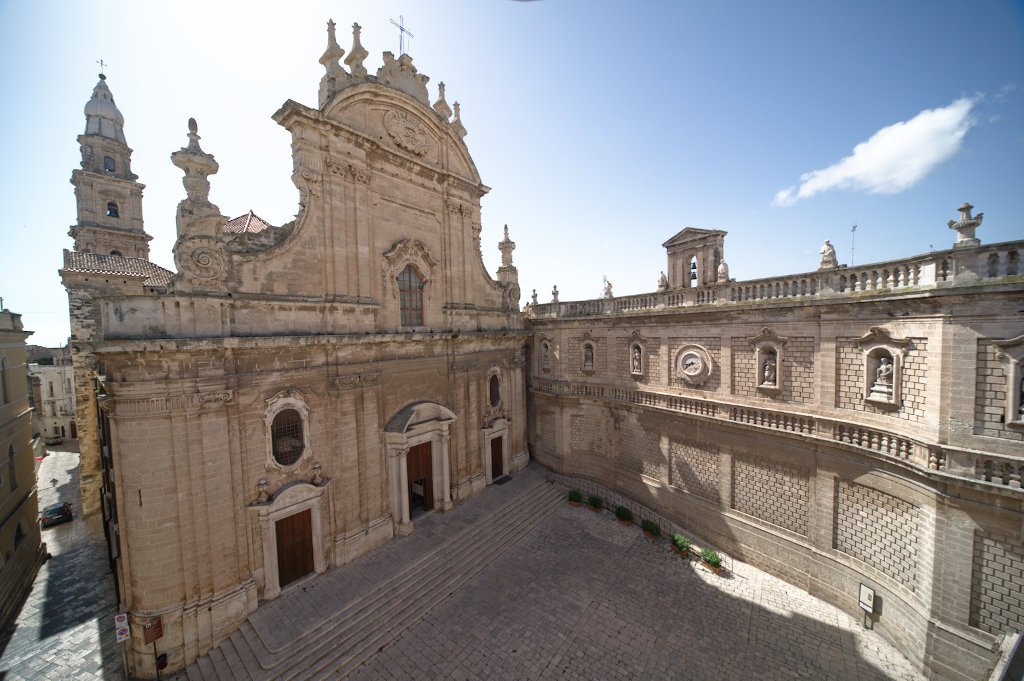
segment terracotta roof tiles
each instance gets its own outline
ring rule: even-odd
[[[258,233],[273,227],[270,224],[255,214],[251,209],[248,213],[230,220],[222,227],[222,232],[227,233]]]
[[[115,276],[145,277],[144,286],[166,286],[175,274],[145,259],[112,255],[102,255],[85,252],[71,251],[64,249],[64,271],[70,272],[103,274]]]

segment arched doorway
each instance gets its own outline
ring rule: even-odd
[[[444,406],[428,401],[410,403],[394,415],[385,428],[385,443],[388,455],[388,473],[393,521],[398,535],[412,532],[412,519],[435,508],[448,511],[451,507],[449,450],[450,442],[450,424],[456,420],[455,414]]]

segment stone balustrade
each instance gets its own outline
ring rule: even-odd
[[[968,479],[993,485],[1008,490],[1021,490],[1024,477],[1024,461],[1010,457],[934,444],[891,432],[832,418],[778,409],[770,409],[695,397],[685,397],[663,393],[590,384],[534,379],[529,390],[554,396],[576,397],[607,400],[771,430],[788,432],[844,445],[857,451],[868,452],[936,474]]]
[[[784,300],[802,302],[810,298],[823,299],[877,292],[898,293],[910,289],[918,291],[987,279],[998,279],[1024,275],[1021,260],[1024,242],[1016,241],[976,247],[946,250],[905,259],[850,267],[843,266],[821,271],[744,281],[733,281],[692,288],[679,289],[611,298],[528,305],[525,312],[530,319],[589,317],[615,314],[666,310],[703,305],[734,305],[753,301]]]

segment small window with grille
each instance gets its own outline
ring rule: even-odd
[[[423,293],[424,283],[412,265],[408,265],[397,278],[400,299],[401,321],[401,326],[423,326]]]
[[[271,428],[272,448],[274,459],[283,466],[289,466],[295,463],[302,455],[304,448],[303,425],[302,417],[296,409],[284,409],[274,417]]]

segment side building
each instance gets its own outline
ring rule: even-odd
[[[151,263],[141,217],[141,187],[131,173],[120,113],[102,79],[87,107],[82,166],[73,176],[80,211],[61,273],[69,295],[82,467],[82,492],[87,514],[106,525],[121,603],[132,624],[128,669],[135,677],[154,677],[153,647],[143,640],[142,625],[161,617],[163,636],[156,644],[171,671],[183,667],[230,634],[261,603],[415,529],[416,518],[432,510],[445,511],[526,465],[525,357],[527,341],[509,235],[499,244],[503,262],[493,279],[482,262],[480,199],[487,191],[468,151],[458,103],[447,105],[443,83],[433,104],[410,56],[385,53],[377,75],[368,74],[357,24],[345,68],[331,22],[317,108],[287,101],[273,118],[290,132],[300,210],[294,221],[274,227],[251,212],[229,221],[209,199],[210,181],[219,164],[200,146],[197,121],[189,120],[186,145],[170,157],[183,172],[186,197],[178,206],[174,273]]]
[[[875,590],[873,627],[934,679],[982,679],[996,662],[999,636],[1024,629],[1021,576],[1024,566],[1024,401],[1023,241],[982,246],[973,234],[980,221],[965,203],[949,226],[959,233],[954,248],[907,259],[853,267],[838,264],[827,241],[817,271],[752,281],[731,280],[724,259],[724,231],[686,228],[667,242],[667,271],[652,294],[528,306],[526,315],[533,333],[528,392],[531,454],[555,472],[633,498],[717,549],[781,577],[858,617],[861,583]]]
[[[6,624],[16,613],[31,586],[45,555],[38,522],[38,501],[35,473],[35,455],[42,452],[42,441],[33,437],[32,409],[29,405],[25,339],[32,333],[23,329],[20,315],[3,308],[0,312],[0,450],[3,462],[0,466],[0,626]]]
[[[77,425],[75,411],[75,400],[74,377],[71,356],[54,358],[51,363],[28,364],[28,372],[35,408],[35,431],[43,436],[46,444],[56,444],[68,439],[77,439]]]

